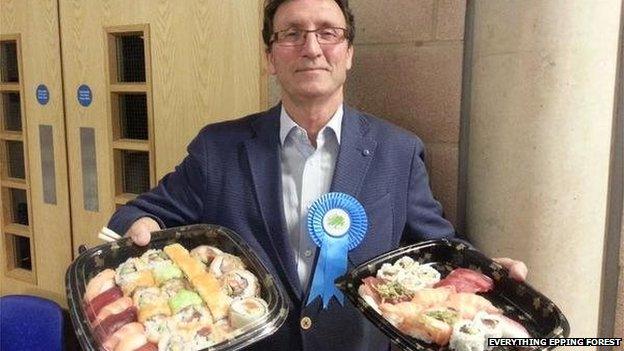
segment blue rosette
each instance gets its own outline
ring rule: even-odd
[[[332,297],[336,297],[340,304],[344,306],[344,294],[333,285],[335,280],[347,272],[347,253],[361,243],[367,231],[368,222],[364,207],[353,197],[344,193],[331,192],[322,196],[313,203],[309,210],[307,222],[308,231],[314,243],[320,248],[320,252],[313,275],[313,279],[307,303],[310,304],[318,295],[322,298],[323,308],[327,308]]]

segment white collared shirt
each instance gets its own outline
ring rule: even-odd
[[[280,151],[282,190],[284,212],[290,244],[296,260],[298,274],[302,287],[306,289],[312,272],[316,250],[316,246],[309,236],[306,225],[308,210],[314,201],[330,190],[339,148],[343,110],[342,104],[326,125],[319,132],[316,140],[317,148],[313,147],[308,138],[307,132],[293,121],[282,106],[280,118]]]

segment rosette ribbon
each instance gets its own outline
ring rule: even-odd
[[[307,303],[310,304],[317,296],[321,297],[324,309],[326,309],[332,297],[336,297],[340,304],[344,306],[344,294],[335,286],[334,281],[347,272],[347,259],[348,252],[360,244],[366,234],[368,223],[366,214],[362,205],[353,197],[344,193],[331,192],[322,196],[313,203],[309,210],[307,222],[308,231],[314,243],[321,249],[313,275],[312,283]]]

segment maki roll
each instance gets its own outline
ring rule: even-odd
[[[223,253],[223,254],[215,256],[209,267],[209,272],[213,274],[215,277],[219,278],[223,275],[233,270],[238,269],[245,269],[246,267],[240,258],[231,254]]]
[[[133,304],[138,308],[138,320],[143,323],[148,319],[156,315],[163,315],[167,316],[171,315],[171,310],[168,304],[168,296],[156,287],[151,287],[147,288],[138,288],[133,295]]]
[[[484,351],[485,347],[485,336],[480,324],[476,322],[468,320],[461,320],[454,325],[449,346],[451,350],[460,351]]]
[[[138,287],[147,287],[154,286],[155,284],[152,273],[147,264],[142,260],[138,258],[129,258],[126,262],[122,263],[116,270],[115,278],[115,282],[119,285],[126,296],[131,295],[134,290]]]
[[[174,278],[164,282],[160,287],[161,291],[165,294],[170,298],[174,297],[177,293],[179,291],[183,289],[190,290],[191,288],[190,282],[183,278]]]
[[[159,314],[153,316],[142,322],[145,327],[145,331],[147,339],[152,343],[158,344],[161,338],[166,334],[170,332],[169,327],[169,317],[163,314]]]
[[[415,261],[410,257],[408,256],[404,256],[400,258],[392,265],[395,267],[402,270],[412,270],[418,268],[419,264],[419,263]]]
[[[180,310],[174,315],[172,317],[170,328],[174,333],[189,334],[193,334],[200,330],[213,324],[213,320],[210,313],[207,308],[201,305],[194,304],[186,307]]]
[[[486,346],[488,338],[501,338],[503,335],[503,324],[501,315],[489,314],[485,312],[478,312],[474,319],[474,323],[482,330],[485,338]]]
[[[268,313],[268,305],[263,299],[256,297],[250,297],[248,298],[234,300],[230,306],[229,311],[229,317],[230,323],[233,328],[240,328],[255,321],[260,319]]]
[[[223,251],[213,246],[206,245],[202,245],[197,247],[190,251],[190,256],[199,260],[206,265],[210,265],[214,258],[218,255],[223,254]]]
[[[205,273],[193,279],[192,283],[195,289],[199,294],[210,310],[215,321],[226,317],[228,308],[232,300],[223,290],[217,278],[215,278],[211,273],[203,272]]]
[[[376,277],[386,282],[394,282],[396,279],[399,273],[403,271],[403,269],[398,266],[391,265],[390,263],[384,263],[381,267],[377,272]]]
[[[164,263],[172,262],[171,261],[168,256],[162,250],[150,249],[145,252],[141,257],[141,260],[150,268],[154,268]]]
[[[242,298],[259,296],[260,290],[260,286],[257,277],[248,270],[238,269],[229,272],[222,276],[221,283],[224,290],[227,295],[232,298]]]
[[[439,282],[441,276],[439,272],[430,265],[420,265],[415,269],[411,271],[415,274],[425,286],[430,287]]]
[[[158,265],[154,266],[153,271],[153,276],[156,284],[160,286],[160,285],[169,280],[183,277],[182,271],[171,261],[161,261]]]
[[[181,289],[183,290],[178,291],[176,295],[169,300],[169,304],[171,311],[175,314],[186,307],[193,305],[201,305],[203,302],[201,298],[197,293],[187,290]]]

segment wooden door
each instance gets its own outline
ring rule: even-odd
[[[172,170],[185,154],[187,144],[205,124],[238,117],[264,108],[266,104],[266,80],[263,73],[261,35],[261,0],[230,1],[214,0],[203,1],[197,0],[59,0],[66,109],[67,139],[71,195],[72,229],[75,251],[82,243],[91,246],[101,243],[96,235],[117,207],[154,185],[158,179]]]
[[[65,136],[64,109],[62,85],[57,0],[0,0],[0,115],[1,193],[2,213],[0,221],[1,294],[30,294],[48,297],[65,306],[64,273],[71,260],[72,249]]]

